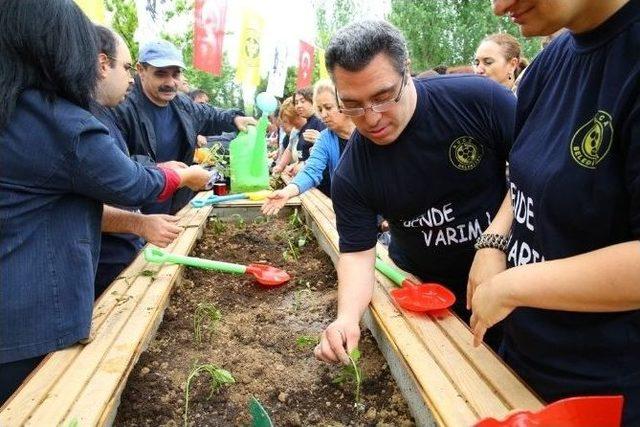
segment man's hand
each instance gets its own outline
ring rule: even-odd
[[[353,349],[357,347],[360,336],[360,329],[358,321],[352,321],[345,319],[338,318],[333,322],[323,331],[320,342],[314,349],[314,356],[318,359],[328,363],[341,363],[348,365],[350,362],[348,355]]]
[[[252,125],[257,125],[257,121],[252,117],[242,116],[236,116],[233,121],[238,130],[243,131],[247,131],[247,126]]]
[[[178,236],[182,230],[182,228],[176,225],[178,218],[172,215],[156,214],[150,215],[141,215],[139,223],[139,229],[137,234],[143,238],[148,242],[159,247],[164,248],[174,241]]]
[[[176,171],[181,178],[180,187],[188,187],[194,191],[198,191],[204,189],[210,178],[210,172],[197,165],[193,165],[184,169],[177,169]]]
[[[506,270],[506,254],[498,249],[492,248],[484,248],[478,250],[475,255],[473,261],[469,274],[466,297],[466,308],[471,310],[471,305],[476,288],[479,284],[487,281],[497,274]]]
[[[207,140],[205,136],[201,135],[197,135],[197,140],[196,138],[197,146],[198,147],[206,147],[207,145]]]

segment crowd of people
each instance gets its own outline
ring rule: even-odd
[[[524,36],[545,36],[545,49],[528,63],[516,38],[500,33],[487,35],[478,45],[471,66],[439,66],[415,75],[402,32],[385,21],[358,21],[335,32],[326,50],[326,64],[331,78],[294,92],[271,118],[272,172],[291,175],[290,184],[270,195],[262,207],[264,214],[275,215],[289,199],[316,186],[333,200],[339,239],[337,318],[324,330],[314,353],[322,362],[349,363],[347,353],[359,345],[361,317],[372,298],[376,242],[388,230],[389,255],[398,266],[425,281],[445,283],[458,298],[451,310],[470,326],[478,346],[483,340],[547,402],[578,395],[622,394],[624,398],[624,425],[640,424],[640,162],[634,156],[640,142],[640,0],[598,2],[562,0],[493,0],[494,13],[509,16]],[[191,164],[196,146],[208,144],[206,136],[244,130],[256,121],[236,109],[220,110],[208,104],[210,94],[187,86],[181,52],[169,42],[158,40],[143,45],[135,63],[123,39],[110,29],[92,24],[72,1],[5,0],[0,11],[0,109],[0,350],[0,403],[6,399],[46,354],[88,338],[93,301],[133,259],[145,242],[166,247],[181,232],[174,215],[210,178],[208,171]]]

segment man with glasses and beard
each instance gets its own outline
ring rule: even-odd
[[[491,80],[471,75],[440,76],[422,80],[410,78],[408,54],[404,37],[394,26],[382,21],[364,21],[348,25],[334,35],[326,51],[326,64],[336,87],[336,96],[342,113],[352,117],[356,129],[333,176],[331,193],[339,235],[340,256],[338,264],[338,311],[336,320],[326,328],[315,351],[316,357],[327,362],[350,363],[346,353],[356,347],[360,336],[359,321],[372,297],[378,213],[388,220],[392,237],[388,252],[395,263],[425,281],[439,282],[451,288],[458,298],[453,311],[468,322],[470,314],[465,305],[465,292],[470,269],[475,254],[474,245],[493,251],[506,249],[506,236],[494,236],[487,227],[503,202],[507,203],[505,173],[506,159],[511,143],[516,101],[509,91]]]
[[[222,110],[206,104],[196,104],[186,94],[178,93],[178,87],[181,83],[182,71],[185,67],[181,52],[172,44],[163,40],[158,40],[147,43],[141,48],[136,68],[138,73],[133,90],[124,102],[117,107],[115,111],[118,123],[133,158],[142,163],[168,163],[178,167],[185,167],[192,162],[195,149],[197,135],[212,135],[246,129],[248,125],[257,123],[252,117],[244,117],[242,112],[236,109]],[[143,206],[142,213],[154,213],[173,214],[182,208],[194,195],[191,191],[183,189],[177,192],[173,198],[166,202]]]

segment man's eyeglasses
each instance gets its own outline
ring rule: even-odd
[[[406,85],[406,69],[403,69],[402,74],[402,78],[400,84],[400,88],[396,97],[392,99],[378,103],[374,103],[367,107],[363,107],[347,108],[340,106],[340,98],[338,97],[337,88],[335,91],[335,95],[338,102],[340,112],[348,116],[355,117],[361,116],[365,114],[368,109],[378,113],[382,113],[389,110],[398,103],[402,96]]]
[[[122,65],[125,71],[129,73],[131,77],[135,77],[136,73],[136,69],[135,68],[132,64],[127,62],[123,62]],[[117,63],[119,62],[118,59],[108,55],[106,55],[109,59]]]

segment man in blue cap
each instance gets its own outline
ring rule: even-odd
[[[156,40],[144,44],[139,53],[137,68],[138,73],[133,90],[124,102],[117,107],[115,111],[118,122],[133,158],[142,163],[162,163],[173,162],[174,166],[185,166],[191,163],[196,146],[197,135],[215,135],[227,131],[245,130],[247,125],[257,123],[252,117],[244,117],[242,112],[236,109],[222,110],[206,104],[196,104],[186,95],[177,91],[181,81],[182,71],[185,67],[181,52],[172,44],[164,40]],[[146,213],[156,213],[173,214],[182,208],[194,194],[189,189],[181,189],[170,201],[143,206],[142,211]]]

